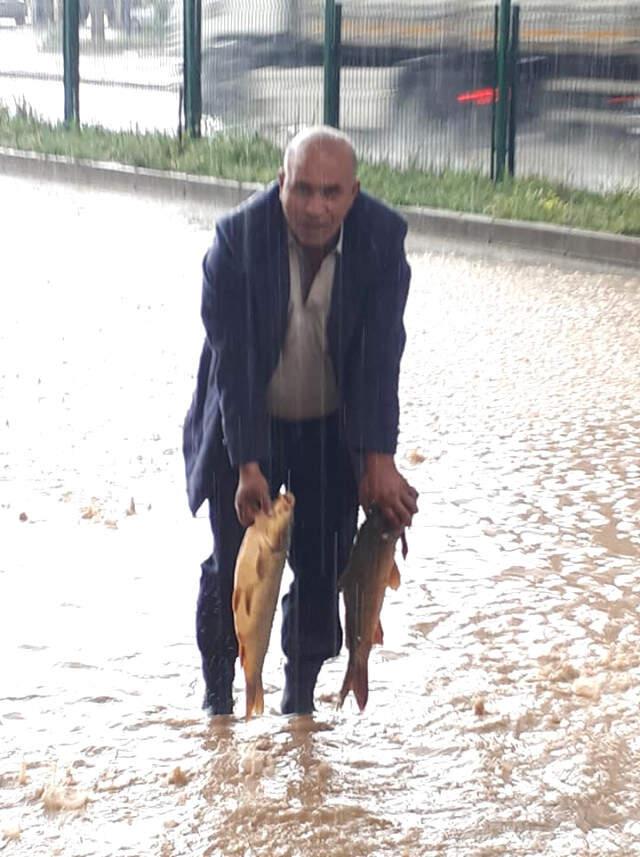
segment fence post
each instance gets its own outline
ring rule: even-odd
[[[510,70],[509,74],[510,92],[508,142],[508,171],[510,176],[514,177],[515,173],[518,95],[519,80],[518,65],[520,38],[520,4],[513,5],[510,53]]]
[[[496,94],[498,85],[497,80],[498,46],[499,14],[499,7],[496,3],[494,7],[494,27],[493,60],[492,92],[491,113],[491,150],[490,177],[492,181],[495,181],[496,158]]]
[[[80,121],[79,110],[79,0],[63,0],[63,42],[64,122],[67,127],[73,124],[79,125]]]
[[[341,39],[342,5],[334,0],[326,0],[325,11],[324,67],[324,124],[338,128],[340,120],[340,53]]]
[[[507,149],[509,86],[508,82],[509,74],[509,44],[511,13],[511,0],[501,0],[499,19],[497,68],[497,99],[495,115],[496,154],[495,175],[495,181],[500,182],[504,177]]]
[[[185,125],[187,132],[194,138],[199,138],[201,133],[202,98],[201,81],[201,0],[183,0],[183,14],[184,18],[183,27],[183,77],[184,91]]]
[[[187,106],[189,102],[188,94],[190,86],[189,81],[191,49],[190,46],[189,32],[191,16],[189,9],[190,5],[190,0],[183,0],[182,4],[183,18],[182,23],[183,45],[182,57],[183,61],[183,78],[181,90],[181,98],[182,102],[181,119],[184,115],[185,133],[188,131],[188,118],[189,112]]]
[[[201,134],[202,110],[202,59],[201,55],[202,41],[202,0],[194,0],[195,5],[194,38],[194,64],[195,68],[194,72],[193,105],[194,127],[192,131],[193,135],[199,138]]]

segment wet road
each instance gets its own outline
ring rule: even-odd
[[[267,661],[265,718],[210,723],[199,710],[201,687],[192,625],[199,561],[209,550],[208,523],[186,513],[179,448],[181,420],[190,395],[201,336],[198,316],[200,259],[210,237],[212,213],[138,199],[2,178],[0,328],[0,847],[6,855],[200,855],[208,857],[432,857],[587,857],[630,857],[640,849],[640,275],[572,263],[412,243],[413,285],[407,317],[409,342],[403,367],[400,463],[421,493],[421,511],[410,534],[410,554],[400,568],[404,584],[384,602],[385,645],[372,655],[370,705],[362,717],[351,703],[337,713],[333,702],[345,669],[346,655],[327,665],[320,676],[318,712],[312,719],[278,716],[282,661],[274,644]]]

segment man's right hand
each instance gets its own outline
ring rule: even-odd
[[[253,524],[257,513],[261,511],[267,514],[271,512],[271,500],[269,486],[257,462],[249,462],[239,467],[239,479],[235,499],[235,507],[238,518],[243,527],[247,527]]]

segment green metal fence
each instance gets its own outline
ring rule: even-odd
[[[519,116],[516,171],[521,175],[538,175],[580,187],[640,187],[640,4],[601,3],[584,8],[565,3],[546,11],[521,0],[521,53],[524,58],[539,57],[538,61],[521,66],[518,110]]]
[[[182,29],[182,9],[171,0],[77,0],[66,3],[62,0],[28,0],[26,24],[19,27],[9,20],[0,20],[0,100],[11,108],[24,103],[48,121],[61,121],[70,109],[79,110],[82,124],[98,124],[113,129],[156,129],[175,133],[178,125],[182,51],[171,44],[170,35],[172,30]],[[77,44],[79,55],[78,90],[72,95],[64,90],[64,54],[72,53],[73,5],[77,10]]]
[[[640,11],[637,3],[582,0],[578,7],[556,0],[496,1],[475,0],[264,0],[65,0],[68,7],[77,2],[79,65],[78,90],[68,64],[74,50],[68,31],[63,32],[64,0],[33,0],[26,27],[0,26],[0,101],[25,99],[47,119],[61,119],[78,111],[81,123],[120,128],[213,134],[223,130],[257,133],[282,146],[299,127],[328,120],[350,132],[362,157],[404,167],[468,170],[496,174],[540,175],[587,187],[638,185],[640,152]],[[63,46],[67,55],[67,98],[63,98]]]

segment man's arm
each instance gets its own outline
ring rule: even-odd
[[[202,319],[215,361],[215,378],[220,396],[224,439],[231,464],[235,467],[264,458],[268,427],[265,386],[257,349],[254,307],[247,276],[233,256],[227,237],[217,226],[215,239],[203,262]]]
[[[261,471],[257,460],[264,457],[268,427],[264,386],[260,377],[256,347],[254,309],[246,275],[235,262],[227,239],[218,226],[213,244],[203,262],[202,318],[216,364],[216,382],[220,395],[224,439],[231,465],[239,469],[239,479],[235,502],[236,511],[242,526],[250,526],[259,510],[269,512],[271,504],[268,484]]]
[[[235,508],[238,519],[245,528],[254,523],[256,515],[259,511],[269,514],[271,510],[271,499],[269,485],[261,470],[259,462],[248,462],[240,466],[238,484],[235,496]]]
[[[412,517],[417,511],[417,493],[397,470],[394,459],[397,441],[399,420],[399,406],[398,391],[400,364],[406,339],[403,319],[408,293],[411,273],[404,251],[405,228],[399,236],[399,244],[390,254],[389,261],[376,280],[376,287],[368,297],[362,344],[362,372],[360,376],[362,387],[359,393],[363,423],[361,446],[364,467],[359,489],[360,503],[366,511],[375,502],[395,530],[410,525]]]
[[[365,456],[364,468],[359,488],[359,502],[366,511],[376,504],[393,530],[399,530],[411,525],[413,515],[417,513],[418,493],[398,471],[395,465],[394,456],[369,452]]]

